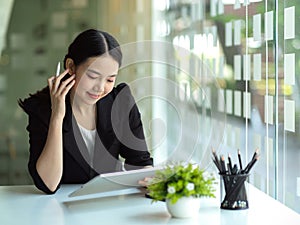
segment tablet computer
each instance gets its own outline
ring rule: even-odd
[[[72,197],[85,195],[105,192],[125,189],[137,187],[142,186],[138,184],[138,180],[142,180],[146,177],[153,177],[157,170],[161,170],[161,167],[153,167],[151,168],[146,168],[135,170],[117,172],[109,173],[102,174],[95,177],[70,194],[69,197]]]

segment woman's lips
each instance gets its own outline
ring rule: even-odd
[[[100,98],[100,95],[94,94],[92,94],[88,92],[88,94],[91,98],[96,99]]]

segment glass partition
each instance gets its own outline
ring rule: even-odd
[[[291,208],[299,212],[300,188],[300,178],[299,125],[299,59],[298,55],[299,43],[299,32],[297,28],[299,8],[298,1],[252,0],[217,0],[201,1],[165,0],[158,3],[159,8],[160,22],[164,27],[160,37],[176,46],[185,48],[198,56],[202,63],[206,65],[213,74],[218,84],[217,90],[211,90],[208,85],[202,87],[205,95],[210,104],[216,104],[219,113],[226,113],[226,118],[224,138],[220,145],[216,141],[211,143],[219,152],[225,155],[229,153],[234,158],[237,154],[237,149],[241,151],[245,163],[251,159],[255,150],[259,148],[260,154],[259,161],[251,173],[250,182],[266,193],[279,200]],[[193,96],[192,82],[182,76],[181,71],[168,71],[180,83],[187,86],[186,91],[186,96]],[[196,97],[196,100],[200,107],[199,116],[214,121],[204,108],[208,105]],[[212,125],[201,120],[200,131],[204,137],[207,130]],[[199,76],[200,82],[205,73],[202,69],[198,75],[196,70],[189,70],[189,76],[194,77]],[[184,60],[182,56],[178,61],[179,66]],[[172,123],[173,117],[169,114],[169,122]],[[208,137],[214,139],[214,134]]]

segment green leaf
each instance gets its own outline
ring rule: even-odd
[[[197,166],[190,163],[186,165],[180,163],[168,165],[162,171],[157,171],[149,186],[148,187],[149,195],[153,198],[153,202],[166,199],[170,199],[171,203],[176,203],[179,198],[184,197],[192,196],[199,197],[215,197],[214,193],[215,191],[214,186],[215,182],[215,178],[211,176],[207,177],[204,177],[204,170],[202,170]],[[168,187],[170,186],[174,187],[176,191],[175,193],[168,193]],[[189,183],[194,183],[194,190],[189,190],[186,188]]]

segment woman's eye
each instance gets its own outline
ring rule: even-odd
[[[94,76],[93,76],[89,74],[87,74],[88,77],[92,79],[96,79],[98,77]]]
[[[114,82],[114,80],[106,80],[111,83],[112,82]]]

